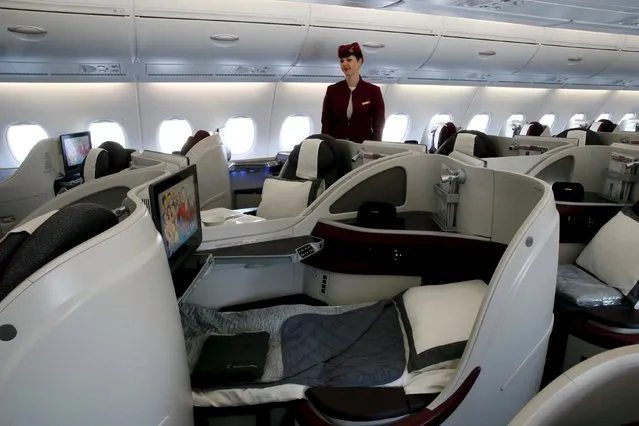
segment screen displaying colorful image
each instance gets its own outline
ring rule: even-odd
[[[69,168],[77,166],[83,162],[91,148],[91,144],[90,135],[86,134],[73,137],[63,137],[64,155],[65,155],[67,164]]]
[[[195,234],[199,228],[196,201],[194,179],[190,176],[181,182],[160,193],[158,199],[160,214],[161,231],[168,257],[172,256],[179,248]]]

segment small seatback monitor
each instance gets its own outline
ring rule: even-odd
[[[150,207],[150,212],[157,230],[161,234],[171,271],[175,272],[191,254],[195,252],[202,242],[202,229],[196,165],[191,165],[163,179],[149,185]]]
[[[64,172],[67,176],[79,173],[82,165],[92,147],[90,132],[86,131],[87,132],[81,132],[69,134],[64,134],[60,136],[60,146],[64,167]]]

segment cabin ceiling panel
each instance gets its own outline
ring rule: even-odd
[[[415,69],[425,62],[435,49],[439,37],[430,35],[405,34],[390,32],[357,30],[337,28],[311,27],[297,65],[308,67],[313,66],[324,66],[338,63],[337,49],[339,45],[358,41],[362,48],[366,65],[370,67],[401,68]]]
[[[133,54],[133,29],[131,19],[122,17],[84,15],[80,17],[76,15],[41,12],[5,10],[0,13],[0,46],[4,46],[0,57],[0,61],[23,61],[27,62],[44,61],[96,62],[131,61]],[[11,27],[24,26],[37,27],[40,34],[24,34],[10,31]]]
[[[230,65],[245,65],[264,64],[282,66],[290,66],[294,64],[302,47],[307,30],[305,26],[212,21],[201,21],[149,18],[136,18],[139,61],[146,63],[179,64],[188,63]]]
[[[191,64],[146,64],[145,69],[145,81],[214,81],[218,82],[235,81],[241,81],[250,82],[254,81],[267,82],[278,82],[288,71],[291,67],[262,66],[230,65],[217,66],[213,65]]]
[[[545,75],[566,77],[593,76],[601,71],[616,59],[617,52],[613,51],[560,47],[554,46],[542,45],[537,53],[532,59],[519,73],[529,75]]]
[[[444,20],[442,16],[401,12],[381,10],[346,7],[336,8],[331,6],[312,4],[311,9],[310,25],[318,27],[340,28],[422,34],[440,34],[443,28]]]
[[[468,72],[493,73],[507,74],[516,72],[524,66],[534,56],[538,49],[539,45],[509,42],[502,42],[462,38],[442,37],[439,42],[433,56],[420,68],[424,70],[449,70],[453,72],[463,71]]]
[[[310,5],[301,3],[286,2],[270,0],[236,0],[232,1],[224,0],[134,0],[135,15],[145,17],[178,18],[185,19],[248,22],[257,22],[276,23],[284,25],[306,25],[308,21],[310,12]]]
[[[116,15],[120,16],[132,14],[131,0],[35,0],[2,0],[0,3],[0,8],[28,10],[33,10],[59,12],[66,12],[88,14],[95,14]]]

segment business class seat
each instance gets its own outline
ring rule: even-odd
[[[181,326],[175,307],[175,295],[163,244],[142,202],[129,203],[129,214],[119,218],[110,209],[96,203],[77,203],[49,211],[13,229],[0,243],[0,371],[0,425],[31,425],[42,424],[61,426],[132,424],[156,424],[165,417],[167,426],[192,424],[192,411],[187,404],[189,393],[187,368],[174,368],[186,362]],[[144,344],[134,351],[130,348],[144,335]],[[162,330],[149,335],[148,330]],[[159,390],[157,395],[145,396]]]
[[[639,391],[639,345],[633,345],[607,351],[590,358],[576,365],[554,380],[531,400],[525,406],[510,422],[508,426],[598,426],[602,425],[627,426],[639,426],[639,409],[636,402]]]
[[[352,166],[351,155],[347,146],[339,141],[329,136],[320,134],[310,136],[294,147],[278,177],[268,176],[264,182],[262,193],[262,200],[257,211],[257,216],[267,219],[274,219],[286,217],[294,217],[307,207],[326,189],[351,170]]]
[[[132,150],[127,150],[119,144],[111,141],[106,141],[99,146],[90,150],[82,164],[80,172],[82,179],[86,182],[116,173],[118,173],[129,168],[131,160],[131,154]]]
[[[448,122],[438,126],[432,136],[429,134],[423,135],[427,140],[422,142],[428,146],[428,153],[435,153],[440,146],[451,137],[456,134],[457,130],[456,126],[452,122]]]
[[[594,122],[589,128],[591,130],[595,132],[612,133],[617,129],[617,125],[610,120],[606,119],[601,119]]]
[[[545,127],[538,122],[534,121],[533,122],[527,123],[523,125],[518,135],[527,136],[540,136],[544,133]]]
[[[478,131],[462,130],[449,138],[437,149],[435,153],[443,155],[449,155],[454,151],[458,151],[470,156],[481,158],[489,158],[498,156],[496,148],[493,141],[484,133]]]
[[[571,128],[563,131],[556,135],[555,137],[560,138],[574,138],[578,139],[578,146],[593,145],[604,145],[603,141],[595,131],[589,129],[579,128]]]

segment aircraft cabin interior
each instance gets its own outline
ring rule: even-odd
[[[0,426],[394,425],[399,426],[632,426],[639,422],[639,175],[639,1],[629,0],[0,0]]]

